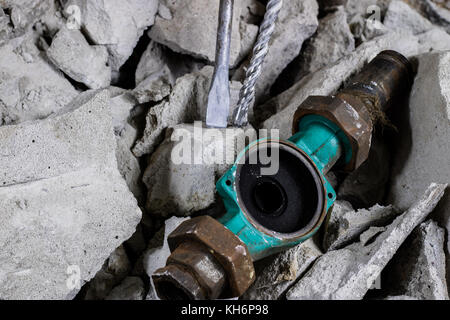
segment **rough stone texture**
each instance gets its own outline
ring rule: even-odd
[[[29,120],[41,119],[46,117],[60,109],[71,101],[78,93],[67,80],[49,64],[44,59],[42,55],[35,46],[24,42],[24,46],[31,46],[30,50],[26,52],[22,51],[23,55],[20,54],[21,48],[16,48],[8,44],[0,46],[0,125],[9,124],[14,124]]]
[[[446,182],[450,182],[450,169],[445,160],[450,153],[450,52],[439,54],[429,54],[419,57],[419,67],[417,76],[411,93],[409,110],[406,110],[398,125],[399,129],[398,138],[395,142],[397,149],[394,159],[391,188],[388,201],[401,209],[409,206],[419,195],[426,182],[432,180]],[[434,216],[441,225],[446,227],[448,232],[450,231],[450,197],[448,193],[436,211]],[[447,262],[450,266],[450,242],[447,242]],[[450,268],[448,268],[448,275],[450,275]]]
[[[204,120],[206,117],[206,109],[207,95],[214,68],[208,65],[198,72],[188,74],[178,79],[168,99],[151,108],[146,118],[146,127],[142,138],[136,144],[133,149],[133,153],[138,157],[153,152],[156,145],[162,141],[164,134],[164,130],[169,127],[182,123],[189,123],[198,120]],[[230,115],[237,103],[240,88],[240,84],[233,81],[230,84],[231,87],[230,92],[231,97],[230,106]]]
[[[302,58],[300,61],[299,66],[301,70],[295,80],[297,81],[309,73],[314,72],[330,64],[334,63],[341,58],[355,50],[355,41],[347,22],[347,14],[340,6],[337,11],[328,15],[319,21],[319,25],[316,33],[308,42],[302,53]]]
[[[383,22],[386,27],[393,29],[403,29],[412,32],[413,34],[417,34],[425,32],[433,28],[432,23],[421,15],[407,4],[405,2],[398,0],[394,0],[390,3]]]
[[[318,5],[316,0],[292,0],[283,2],[283,7],[278,17],[276,27],[270,41],[269,48],[262,70],[255,89],[255,98],[256,104],[260,103],[266,98],[272,86],[278,77],[288,65],[300,52],[303,42],[314,34],[318,26],[318,22],[317,18],[318,12]],[[233,80],[242,80],[245,76],[245,70],[247,63],[240,68],[242,69],[233,76]]]
[[[66,9],[71,5],[75,5],[79,7],[81,12],[81,26],[93,43],[100,45],[105,45],[108,49],[110,56],[109,62],[113,71],[118,71],[130,56],[143,33],[149,26],[153,25],[158,7],[158,0],[100,0],[96,1],[84,0],[63,0]]]
[[[383,279],[387,284],[381,287],[386,288],[390,296],[397,295],[404,295],[416,298],[422,300],[449,300],[448,290],[447,290],[444,246],[445,230],[439,227],[436,222],[430,220],[423,223],[418,227],[414,231],[401,247],[388,266],[383,273]]]
[[[386,224],[392,220],[397,214],[396,210],[392,206],[384,207],[376,205],[369,209],[362,209],[355,211],[349,203],[345,201],[339,200],[335,202],[326,230],[323,241],[323,246],[326,251],[339,249],[358,239],[358,236],[372,226],[381,226]]]
[[[450,9],[448,1],[444,0],[403,0],[412,5],[421,12],[421,14],[428,18],[433,23],[442,27],[450,34]]]
[[[100,300],[105,298],[111,291],[118,284],[128,275],[131,270],[131,264],[123,245],[121,245],[113,252],[105,262],[101,270],[97,272],[94,278],[89,282],[84,299],[87,300]]]
[[[273,260],[259,272],[255,281],[242,298],[248,300],[275,300],[283,298],[284,293],[298,280],[309,267],[322,253],[311,238],[305,242],[275,256]]]
[[[446,46],[450,50],[450,40],[442,37],[435,38],[430,36],[434,33],[434,29],[419,36],[401,32],[393,32],[362,44],[351,54],[344,57],[333,65],[304,78],[298,82],[289,89],[271,100],[259,109],[273,110],[279,112],[263,122],[263,127],[267,129],[275,128],[280,130],[280,138],[289,138],[291,135],[291,128],[292,116],[300,104],[310,95],[323,95],[327,96],[336,92],[349,77],[361,69],[366,63],[372,59],[382,50],[395,50],[409,57],[417,55],[421,53],[428,52],[436,47],[442,50],[442,46]]]
[[[143,260],[144,268],[147,274],[150,278],[150,288],[146,298],[146,300],[159,300],[154,288],[153,282],[151,277],[156,270],[160,268],[165,266],[167,258],[170,256],[170,250],[167,242],[167,238],[170,233],[174,230],[183,222],[190,218],[181,218],[173,217],[165,221],[165,226],[159,230],[155,236],[151,240],[146,251],[143,256]]]
[[[50,47],[47,51],[47,55],[53,64],[75,81],[83,83],[88,87],[92,89],[104,88],[110,85],[111,79],[111,69],[106,65],[108,60],[108,53],[106,48],[102,46],[90,46],[87,41],[79,30],[70,30],[64,27],[55,36]]]
[[[2,158],[2,165],[0,169],[0,205],[2,209],[0,231],[0,299],[57,299],[72,298],[80,288],[68,287],[66,281],[72,279],[67,272],[69,266],[79,266],[81,273],[80,285],[91,279],[101,267],[111,252],[132,235],[141,217],[141,211],[118,171],[115,153],[116,142],[114,138],[111,117],[108,108],[108,91],[102,91],[82,105],[71,104],[62,112],[47,119],[10,126],[0,127],[0,147]]]
[[[155,24],[150,30],[149,35],[152,39],[168,47],[177,52],[188,54],[199,58],[206,59],[210,62],[214,62],[215,58],[216,39],[219,7],[219,0],[198,0],[182,1],[160,0],[160,8],[165,7],[161,15],[161,8],[155,20]],[[239,26],[241,7],[241,2],[235,2],[234,8],[230,60],[231,67],[235,65],[240,52],[240,37]]]
[[[295,286],[287,292],[287,299],[362,299],[375,280],[379,277],[380,273],[393,256],[400,246],[416,226],[420,224],[435,207],[444,194],[446,186],[432,183],[420,200],[403,214],[395,219],[387,228],[371,228],[361,235],[361,241],[339,250],[330,251],[319,258],[313,266]],[[380,233],[383,229],[387,230]]]
[[[106,300],[144,300],[146,294],[145,292],[144,283],[141,278],[137,277],[128,277],[123,280],[121,284],[115,287],[105,299]]]
[[[197,123],[197,127],[193,125],[179,125],[167,130],[166,139],[150,157],[149,164],[144,173],[143,180],[148,189],[147,202],[147,209],[152,214],[165,217],[173,215],[186,216],[200,210],[208,208],[215,201],[215,186],[216,178],[222,175],[234,162],[237,155],[245,146],[245,131],[241,129],[235,129],[231,135],[229,129],[220,129],[202,128],[202,123]],[[248,133],[252,133],[251,142],[256,138],[256,134],[250,127]]]
[[[356,208],[367,208],[383,201],[386,194],[386,189],[390,175],[390,154],[385,143],[381,138],[374,136],[368,158],[358,169],[348,175],[341,184],[338,190],[338,198],[349,201]]]

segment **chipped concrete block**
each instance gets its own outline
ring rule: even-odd
[[[380,138],[374,135],[368,158],[358,169],[348,175],[341,184],[338,190],[338,198],[349,201],[356,208],[367,208],[383,201],[386,194],[388,181],[390,177],[390,154],[385,142]]]
[[[153,75],[148,77],[138,84],[136,88],[131,92],[137,101],[141,104],[151,102],[158,102],[170,95],[171,89],[170,71],[166,67],[161,73]]]
[[[314,34],[318,26],[318,5],[316,0],[294,0],[284,2],[278,17],[275,29],[269,44],[269,49],[259,78],[255,90],[255,102],[257,104],[266,99],[272,86],[278,77],[287,66],[291,62],[299,55],[303,42]],[[244,72],[238,72],[233,77],[234,80],[242,80]],[[247,66],[247,63],[240,68],[244,71]]]
[[[85,84],[88,88],[95,89],[105,88],[111,83],[111,70],[107,65],[108,57],[108,53],[105,47],[99,46],[90,46],[87,41],[79,30],[70,30],[63,28],[55,36],[50,47],[47,51],[47,56],[53,64],[74,80]]]
[[[141,278],[137,277],[126,277],[122,282],[122,283],[115,287],[105,299],[106,300],[144,300],[145,296],[145,292],[144,283]]]
[[[202,0],[180,1],[161,0],[161,4],[167,9],[163,11],[171,14],[164,14],[164,17],[158,14],[156,17],[154,25],[149,32],[150,38],[164,45],[177,52],[191,55],[195,57],[205,59],[212,63],[215,59],[216,38],[217,30],[219,7],[219,0]],[[241,2],[235,2],[233,14],[230,59],[230,65],[233,66],[237,64],[237,59],[240,52],[240,40],[239,26],[241,7]]]
[[[236,156],[245,146],[245,134],[254,133],[252,141],[256,138],[256,133],[250,128],[247,132],[241,129],[221,129],[203,128],[201,122],[193,125],[189,124],[178,125],[167,130],[166,139],[156,150],[150,158],[148,166],[144,173],[143,180],[148,189],[147,208],[150,213],[164,217],[173,215],[182,216],[187,216],[193,213],[207,208],[215,202],[215,186],[216,178],[223,174],[234,162]]]
[[[428,220],[417,227],[401,247],[394,257],[389,266],[383,273],[383,279],[388,286],[387,290],[390,296],[397,295],[409,296],[421,300],[448,300],[449,298],[446,280],[445,257],[444,248],[445,230],[439,227],[435,221]]]
[[[349,77],[360,70],[365,64],[376,56],[380,51],[387,50],[395,50],[409,57],[430,51],[436,44],[433,39],[428,37],[420,38],[411,34],[402,32],[394,32],[378,37],[362,44],[352,53],[342,58],[333,65],[323,69],[309,76],[302,79],[287,90],[260,107],[258,109],[274,110],[279,111],[263,123],[263,127],[267,129],[280,129],[280,138],[289,138],[291,135],[291,128],[292,116],[300,104],[310,95],[323,95],[327,96],[336,92]],[[448,46],[450,46],[450,42],[443,42]],[[439,39],[441,44],[444,39]]]
[[[151,277],[156,270],[160,268],[165,266],[167,258],[170,256],[170,250],[167,241],[167,237],[183,222],[190,218],[183,218],[173,217],[165,221],[165,225],[157,232],[150,242],[146,251],[143,256],[143,260],[144,268],[147,274],[150,278],[150,286],[149,291],[147,295],[146,300],[159,300],[154,287],[152,278]]]
[[[137,142],[133,149],[133,153],[138,157],[153,152],[156,145],[162,141],[164,130],[169,127],[182,123],[191,123],[197,120],[205,120],[206,116],[206,105],[210,83],[213,73],[213,67],[207,66],[197,72],[190,73],[178,79],[168,99],[155,106],[150,109],[146,118],[146,126],[143,137]],[[241,85],[234,81],[230,81],[230,93],[231,97],[230,106],[230,115],[237,103]]]
[[[287,292],[286,297],[291,300],[302,299],[340,300],[347,299],[355,300],[362,299],[386,265],[394,255],[400,246],[418,224],[424,221],[428,214],[433,211],[437,204],[444,194],[447,185],[432,183],[421,198],[403,214],[395,219],[387,228],[371,228],[361,235],[361,242],[353,244],[342,249],[330,251],[319,258],[308,272],[300,279],[298,283]],[[384,229],[386,230],[380,233]]]
[[[2,222],[0,229],[0,299],[72,299],[83,284],[91,279],[99,271],[111,252],[132,235],[141,218],[141,212],[118,170],[115,155],[116,142],[114,136],[108,102],[108,91],[102,91],[80,105],[72,104],[59,113],[44,120],[23,123],[18,125],[0,127],[0,148],[2,156],[2,165],[0,169],[0,218]]]
[[[102,268],[88,284],[88,288],[84,297],[85,300],[100,300],[105,298],[117,284],[118,284],[131,272],[131,264],[123,245],[121,245],[113,252],[105,262]]]
[[[433,28],[432,23],[403,1],[395,0],[390,3],[383,22],[386,27],[394,30],[399,29],[403,29],[412,32],[413,34],[417,34],[425,32]]]
[[[446,182],[450,181],[450,167],[444,164],[450,152],[450,52],[444,53],[427,54],[419,57],[418,73],[411,92],[409,110],[403,114],[398,123],[399,131],[398,138],[394,142],[397,149],[394,158],[391,183],[388,201],[401,209],[409,206],[420,194],[420,189],[424,187],[425,181],[432,180]],[[434,214],[435,219],[450,232],[450,197],[448,192],[441,205]],[[450,242],[447,242],[447,254],[450,250]],[[450,266],[450,255],[447,255],[448,263]]]
[[[427,17],[430,21],[436,25],[440,26],[445,29],[450,34],[450,4],[445,0],[408,0],[408,3],[418,10],[423,16]]]
[[[109,62],[112,70],[117,71],[128,59],[131,55],[139,39],[147,28],[153,24],[158,8],[158,0],[131,0],[127,1],[117,0],[101,0],[97,1],[81,0],[66,0],[63,7],[66,9],[70,6],[77,6],[81,13],[81,26],[93,43],[106,46],[108,49],[110,57]]]
[[[255,281],[242,298],[246,300],[275,300],[282,299],[284,294],[303,274],[322,253],[320,249],[315,244],[312,239],[310,239],[284,252],[277,254],[273,260],[259,272]]]
[[[147,78],[147,77],[165,73],[166,72],[167,64],[167,59],[163,47],[155,41],[151,40],[149,44],[146,49],[142,55],[137,67],[135,75],[135,81],[137,85]]]
[[[77,94],[77,92],[70,83],[45,60],[35,47],[34,56],[29,55],[27,62],[20,54],[16,54],[13,46],[7,44],[0,47],[0,125],[10,124],[14,124],[29,120],[42,119],[59,110],[71,101]]]
[[[315,35],[309,40],[302,53],[302,60],[299,64],[300,71],[298,75],[294,80],[297,81],[309,73],[314,72],[330,64],[334,63],[341,58],[355,50],[355,41],[347,22],[347,15],[343,8],[341,6],[336,12],[329,14],[319,21],[319,25]]]
[[[326,227],[326,231],[324,237],[323,246],[326,251],[339,249],[358,239],[359,236],[365,231],[372,226],[381,226],[386,224],[392,220],[397,214],[396,210],[391,206],[384,207],[379,205],[375,205],[369,209],[362,209],[355,211],[348,202],[340,200],[335,202],[330,218],[330,219]]]

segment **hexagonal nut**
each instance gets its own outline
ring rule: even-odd
[[[195,277],[186,268],[181,265],[173,264],[169,264],[155,271],[152,277],[156,292],[161,299],[184,300],[204,300],[206,297],[204,291]]]
[[[240,296],[248,289],[255,279],[255,272],[251,256],[246,246],[237,236],[216,220],[208,216],[201,216],[183,222],[180,226],[171,233],[168,238],[168,243],[172,252],[182,243],[188,241],[194,241],[203,244],[222,266],[226,272],[228,281],[232,296]]]
[[[353,171],[361,165],[368,157],[371,144],[373,125],[369,114],[365,106],[357,99],[353,98],[349,95],[341,95],[337,97],[311,96],[306,99],[295,112],[293,120],[293,133],[298,132],[300,120],[307,115],[319,115],[328,119],[340,127],[350,142],[351,150],[351,159],[343,169],[347,171]]]
[[[197,242],[189,241],[180,244],[170,256],[167,261],[167,264],[180,264],[187,268],[196,278],[205,293],[206,297],[209,299],[217,299],[221,294],[225,286],[226,280],[226,274],[224,269],[212,254],[203,244]]]

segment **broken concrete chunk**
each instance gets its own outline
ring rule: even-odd
[[[413,34],[417,34],[425,32],[433,28],[432,23],[417,12],[404,2],[399,0],[395,0],[390,3],[383,22],[386,27],[394,30],[397,29],[403,29],[412,32]]]
[[[165,73],[166,72],[165,68],[167,68],[167,59],[164,53],[163,47],[152,39],[146,49],[142,55],[136,70],[135,79],[136,85],[137,85],[147,78],[147,77]]]
[[[445,230],[439,227],[436,222],[430,220],[418,226],[398,251],[383,274],[383,279],[388,285],[388,289],[389,295],[406,295],[421,300],[449,300],[446,279],[444,244]]]
[[[126,61],[130,57],[144,30],[153,24],[158,7],[158,0],[132,0],[128,1],[116,0],[102,0],[98,1],[78,0],[67,0],[64,7],[66,11],[69,6],[77,6],[81,16],[81,26],[92,42],[98,45],[105,45],[108,49],[110,57],[109,62],[113,71],[117,71]]]
[[[133,95],[137,101],[141,104],[151,102],[158,102],[169,96],[171,90],[170,71],[166,68],[163,73],[150,76],[141,82],[139,84],[132,92]]]
[[[408,0],[408,3],[415,7],[416,9],[420,11],[422,15],[428,18],[433,23],[442,27],[450,34],[450,6],[448,1],[442,0]]]
[[[0,299],[58,299],[73,298],[83,283],[91,279],[101,267],[111,252],[132,235],[141,217],[140,209],[117,169],[115,154],[116,146],[108,104],[109,94],[103,90],[86,103],[71,111],[42,120],[11,126],[0,127],[0,149],[2,153],[2,165],[0,169],[0,218],[2,222],[0,229]]]
[[[246,132],[242,129],[219,129],[203,128],[201,122],[193,125],[179,125],[167,130],[166,139],[156,150],[152,155],[149,161],[149,165],[145,171],[143,180],[148,189],[147,208],[150,213],[164,217],[173,215],[186,216],[209,207],[215,201],[215,186],[216,178],[224,173],[234,162],[236,156],[245,146],[245,134],[252,134],[251,142],[256,138],[255,132],[250,128]]]
[[[291,130],[292,116],[300,104],[310,95],[323,95],[327,96],[334,93],[341,87],[345,80],[358,71],[381,51],[386,50],[395,50],[409,57],[422,53],[430,51],[436,43],[433,38],[420,38],[411,34],[402,32],[394,32],[378,37],[362,44],[352,53],[344,57],[331,66],[323,69],[304,78],[295,84],[289,89],[274,98],[264,105],[257,108],[261,109],[278,111],[278,113],[269,118],[263,123],[263,127],[267,129],[280,129],[280,138],[289,138],[292,134]],[[450,42],[447,42],[446,46],[450,46]],[[439,42],[444,41],[441,38]]]
[[[381,226],[390,222],[397,214],[396,210],[391,206],[384,207],[376,205],[369,209],[362,209],[355,211],[348,202],[339,200],[335,202],[326,230],[324,237],[323,244],[325,250],[335,250],[343,247],[358,239],[358,236],[372,226]]]
[[[131,270],[131,265],[123,245],[121,245],[113,252],[105,262],[102,268],[89,283],[84,299],[87,300],[101,300],[105,298],[117,284],[118,284],[128,275]]]
[[[42,54],[30,55],[27,62],[20,54],[16,54],[13,47],[8,44],[0,47],[0,125],[10,124],[14,124],[29,120],[42,119],[59,110],[67,104],[77,95],[77,91],[73,87],[61,74],[51,67],[49,63],[43,59]],[[38,52],[35,47],[34,53]]]
[[[395,159],[392,170],[392,180],[388,201],[401,209],[409,206],[420,195],[420,188],[424,188],[424,181],[433,180],[446,182],[450,181],[450,169],[448,165],[444,165],[446,157],[450,152],[450,72],[450,52],[436,54],[427,54],[419,57],[418,73],[411,93],[409,110],[402,115],[398,122],[399,134],[395,142],[396,150],[393,159]],[[448,192],[433,217],[450,232],[450,197]],[[450,242],[447,242],[447,252],[450,252]],[[450,256],[447,255],[447,265],[450,266]],[[447,272],[450,277],[450,267]]]
[[[150,242],[146,251],[143,256],[143,262],[145,270],[147,274],[150,278],[150,288],[146,298],[146,300],[159,300],[154,287],[152,278],[151,277],[156,270],[160,268],[165,266],[167,258],[170,256],[170,250],[167,241],[167,237],[183,222],[190,218],[181,218],[173,217],[165,221],[165,226],[160,229],[155,235]]]
[[[381,138],[374,136],[368,158],[358,169],[348,175],[341,184],[338,190],[338,198],[349,201],[356,208],[367,208],[383,201],[386,193],[386,189],[390,173],[390,154],[385,143]]]
[[[141,278],[137,277],[126,277],[122,282],[122,283],[115,287],[105,299],[106,300],[144,300],[145,296],[145,292],[144,283]]]
[[[146,126],[143,137],[137,142],[133,149],[133,153],[138,157],[153,152],[156,145],[163,140],[164,129],[182,123],[191,123],[197,120],[204,120],[206,116],[206,101],[213,72],[213,67],[208,66],[199,71],[188,74],[178,79],[167,101],[164,101],[150,109],[146,118]],[[240,88],[240,84],[233,81],[230,83],[231,91],[230,114],[237,103]]]
[[[50,47],[47,51],[47,55],[53,64],[75,81],[83,83],[88,87],[92,89],[104,88],[110,85],[111,79],[111,69],[106,65],[108,60],[108,53],[106,48],[101,46],[90,46],[82,34],[79,30],[70,30],[63,28],[55,36]]]
[[[339,300],[346,299],[362,299],[386,265],[391,259],[400,246],[416,226],[420,224],[435,207],[444,194],[447,185],[432,183],[421,198],[409,209],[403,214],[395,219],[393,223],[388,226],[385,231],[379,234],[380,230],[369,229],[366,233],[361,235],[361,239],[365,239],[365,241],[353,244],[342,249],[330,251],[320,257],[312,267],[294,287],[288,291],[286,297],[291,300],[300,299],[335,299]]]
[[[302,53],[302,60],[299,64],[300,71],[294,81],[297,81],[309,73],[314,72],[326,66],[335,62],[344,56],[354,51],[355,47],[355,41],[347,22],[347,15],[341,6],[337,11],[328,15],[320,20],[316,34],[308,42]]]
[[[165,13],[170,11],[170,15],[164,14],[165,18],[157,14],[154,26],[150,30],[149,35],[153,40],[166,46],[176,52],[187,54],[203,59],[207,59],[210,63],[214,62],[215,58],[216,39],[219,9],[219,0],[200,0],[180,1],[160,0],[161,4],[166,8]],[[236,65],[238,56],[240,52],[240,40],[239,26],[241,7],[241,2],[235,2],[233,16],[231,41],[230,64],[232,66]]]
[[[322,253],[312,240],[312,238],[284,252],[280,253],[265,267],[259,273],[256,280],[253,284],[247,291],[242,298],[248,300],[277,300],[282,298],[284,294],[303,274],[309,267]]]
[[[275,30],[270,40],[268,53],[265,59],[261,74],[256,85],[255,100],[256,104],[260,103],[267,97],[272,86],[278,77],[288,65],[300,52],[303,42],[314,34],[318,26],[318,22],[317,18],[318,12],[318,5],[316,0],[293,0],[284,2],[276,23]],[[242,75],[246,72],[237,72],[233,79],[242,81]],[[246,64],[241,67],[245,71]]]

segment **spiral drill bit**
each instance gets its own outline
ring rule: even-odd
[[[269,50],[269,42],[275,28],[275,24],[279,13],[282,7],[282,0],[269,0],[264,17],[262,22],[257,40],[253,50],[253,55],[246,73],[246,77],[243,86],[240,91],[239,99],[237,108],[233,111],[233,125],[239,127],[245,126],[248,122],[248,110],[254,99],[256,83],[261,73],[264,60]]]

